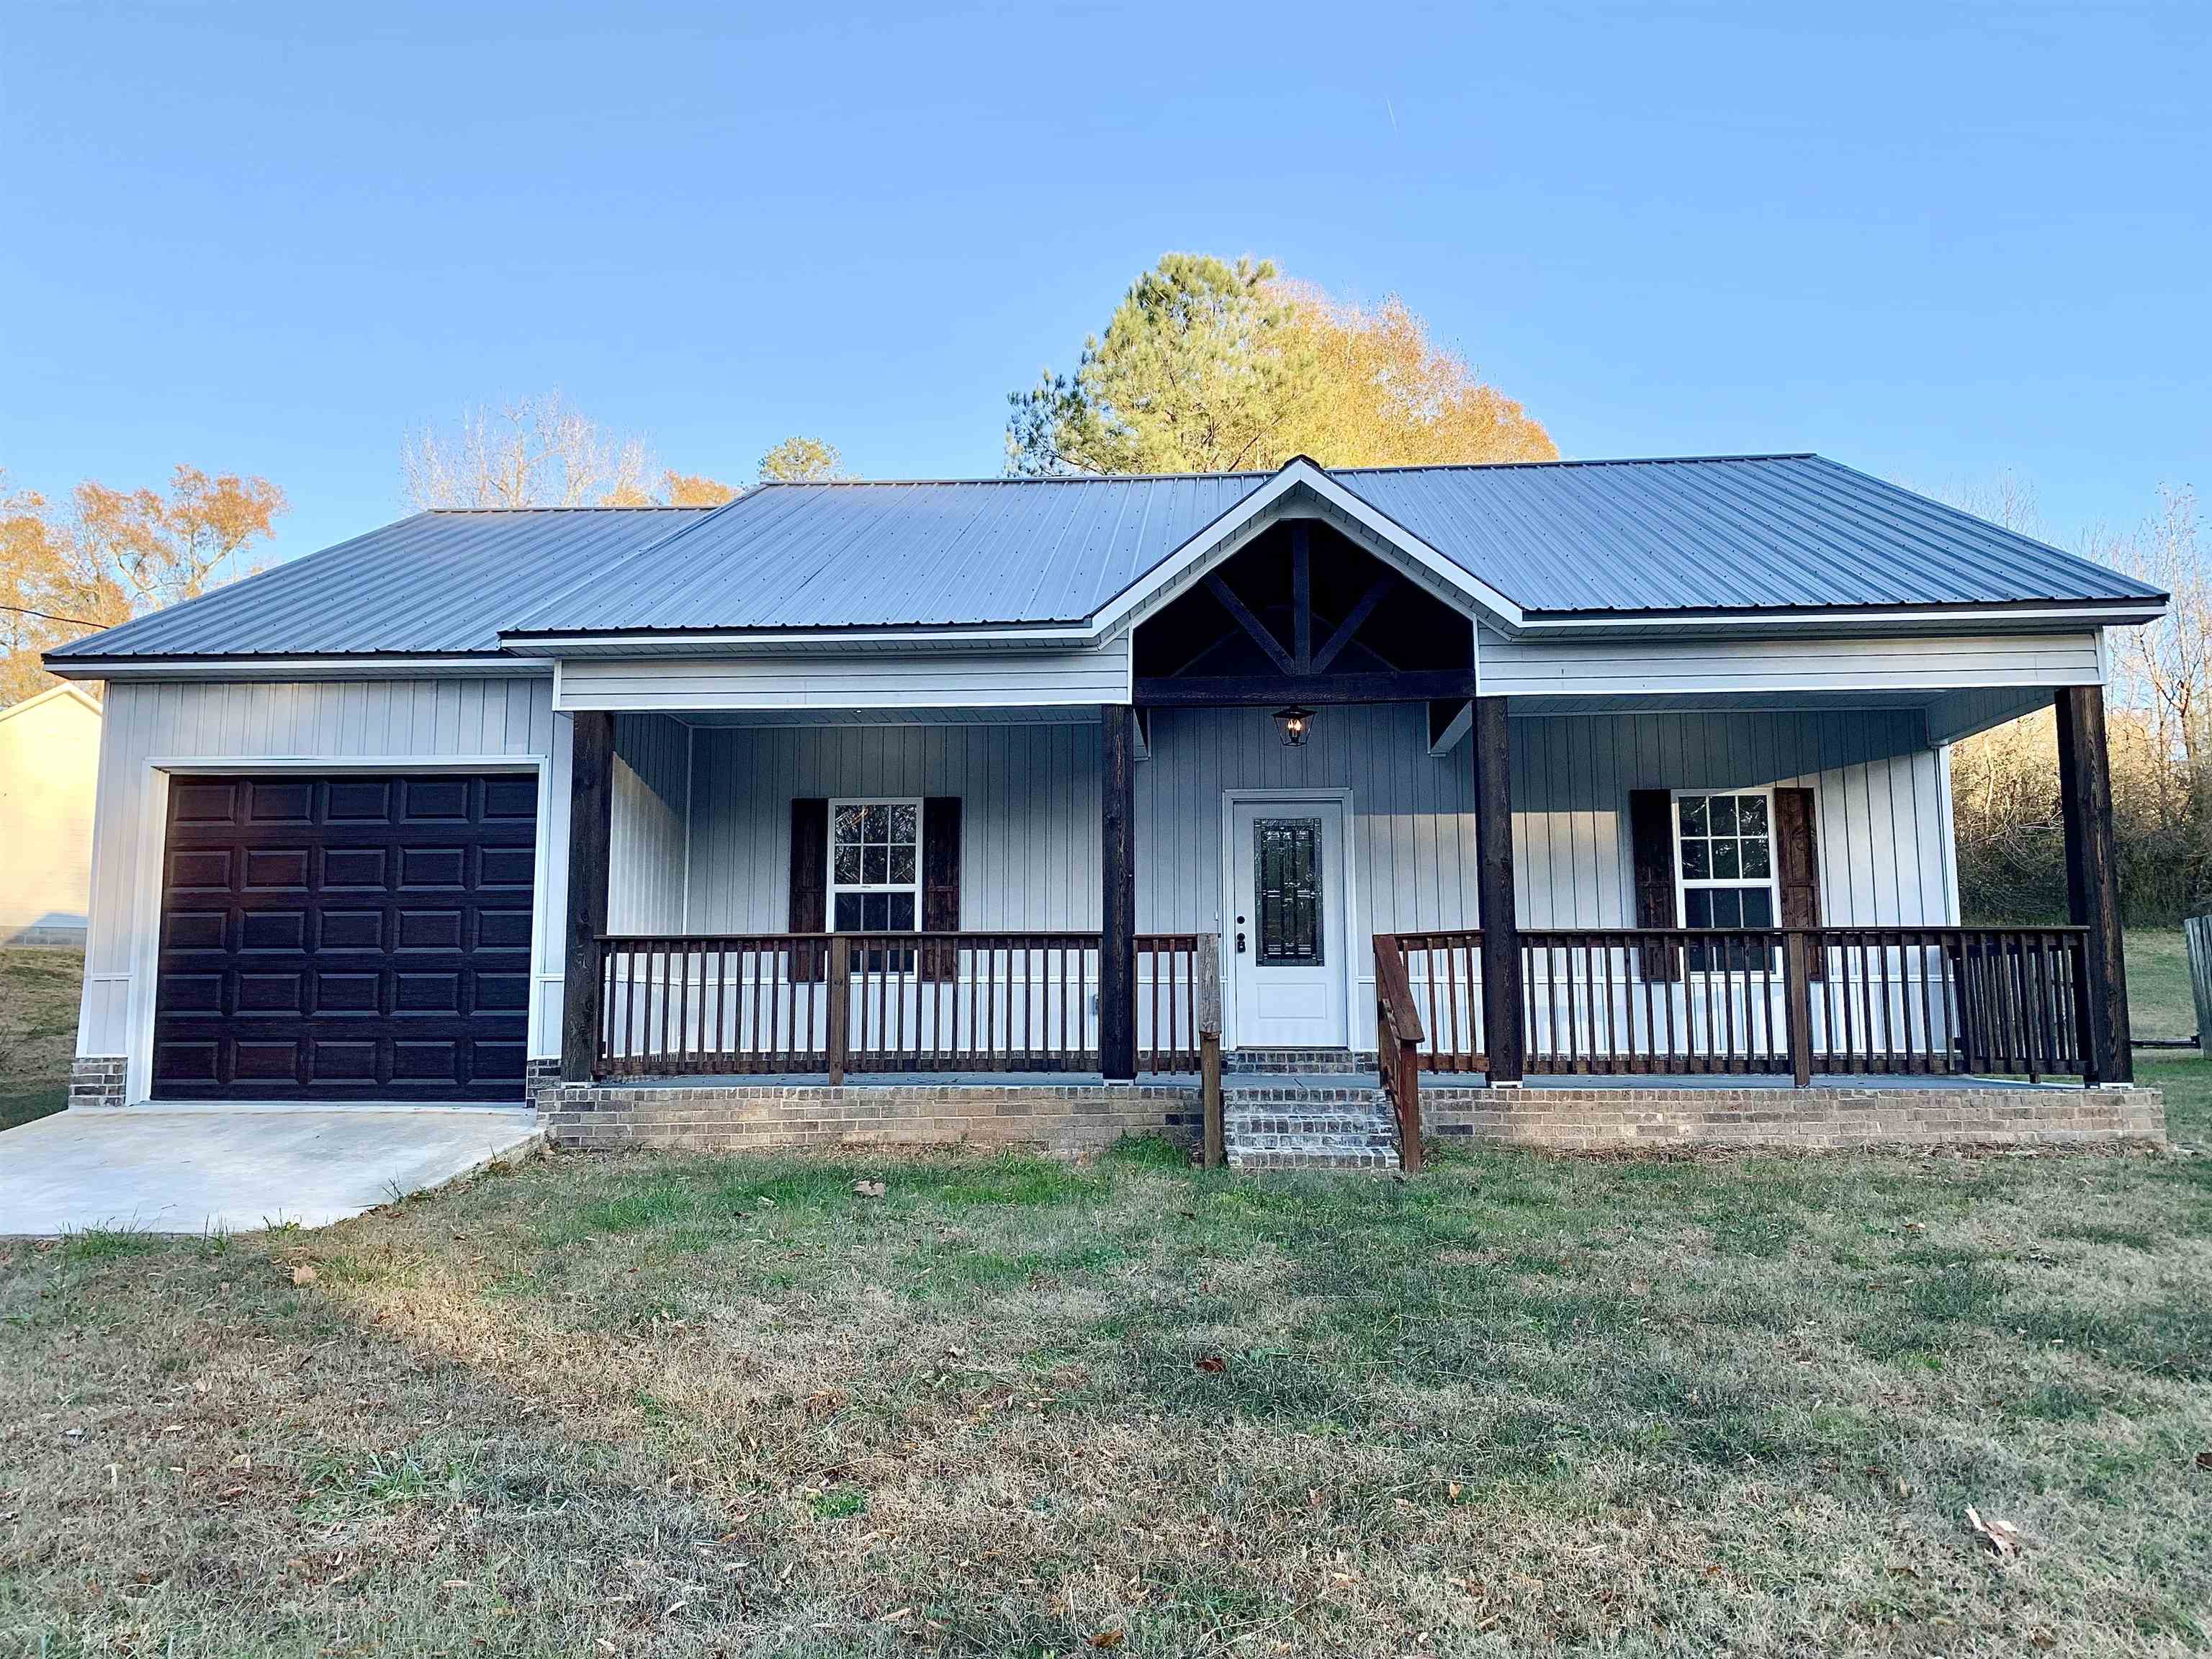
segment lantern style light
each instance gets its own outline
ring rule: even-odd
[[[1293,705],[1276,710],[1273,717],[1279,724],[1283,744],[1286,746],[1303,746],[1307,739],[1314,711],[1304,707]]]

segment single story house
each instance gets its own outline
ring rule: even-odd
[[[86,937],[93,825],[102,713],[99,701],[82,686],[64,683],[0,710],[0,945],[82,945]]]
[[[1255,1072],[1328,1077],[1316,1118],[1385,1090],[1401,1123],[1424,1076],[1443,1127],[1577,1143],[1725,1130],[1746,1091],[1830,1139],[1988,1107],[1968,1127],[2083,1126],[2094,1091],[1970,1088],[1972,1079],[2130,1079],[2103,723],[2108,630],[2158,618],[2166,597],[2139,582],[1817,455],[1690,459],[1203,475],[769,485],[714,509],[430,511],[49,654],[56,674],[108,682],[78,1076],[81,1100],[540,1101],[560,1134],[586,1143],[1005,1136],[1072,1146],[1136,1126],[1181,1128],[1216,1044],[1245,1092]],[[2075,914],[2064,927],[1962,927],[1945,750],[1969,732],[2055,706]]]

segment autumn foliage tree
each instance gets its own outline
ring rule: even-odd
[[[2130,531],[2085,538],[2082,554],[2137,576],[2172,595],[2169,614],[2155,624],[2113,630],[2107,725],[2117,848],[2124,908],[2131,925],[2169,925],[2212,903],[2212,589],[2192,492],[2164,491],[2157,514]],[[1954,744],[1950,762],[1962,916],[1970,922],[2051,922],[2067,915],[2067,894],[2054,717],[2041,712]],[[1995,496],[1979,491],[1960,503],[2031,534],[2036,525],[2032,495],[2009,485]]]
[[[1294,426],[1297,450],[1332,465],[1407,465],[1556,459],[1559,452],[1547,430],[1516,401],[1478,379],[1463,356],[1431,339],[1426,323],[1395,294],[1370,310],[1336,300],[1314,286],[1293,283],[1280,289],[1292,303],[1291,326],[1305,337],[1316,363],[1316,392],[1301,407]]]
[[[252,570],[251,550],[268,538],[288,505],[283,490],[265,478],[227,473],[214,475],[183,465],[174,470],[168,489],[119,490],[89,479],[75,488],[69,512],[60,511],[37,492],[0,490],[0,702],[14,702],[54,683],[40,665],[40,653],[65,641],[198,595]]]
[[[666,505],[673,507],[711,507],[721,505],[735,499],[740,492],[735,488],[703,475],[684,475],[670,469],[662,475],[660,497]]]
[[[1554,459],[1558,451],[1546,430],[1514,401],[1479,380],[1462,356],[1433,342],[1425,322],[1395,295],[1371,311],[1334,300],[1312,285],[1283,282],[1271,261],[1170,253],[1130,287],[1101,337],[1088,337],[1073,374],[1046,373],[1034,388],[1012,395],[1006,442],[1008,471],[1019,475],[1269,469],[1301,453],[1328,465],[1427,464]]]
[[[761,483],[793,483],[840,480],[850,476],[844,470],[842,454],[837,447],[820,439],[796,435],[781,441],[762,457],[758,468],[758,478]]]

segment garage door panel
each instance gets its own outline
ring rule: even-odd
[[[234,1039],[229,1045],[234,1079],[241,1083],[282,1082],[289,1085],[295,1081],[300,1068],[301,1045],[296,1039]]]
[[[157,1042],[155,1048],[155,1078],[167,1079],[181,1086],[197,1083],[213,1085],[218,1080],[218,1044],[214,1041]]]
[[[176,893],[227,893],[233,885],[232,858],[228,848],[210,849],[179,849],[172,853],[167,860],[167,884]]]
[[[386,948],[386,912],[380,908],[373,910],[324,908],[318,911],[318,948],[323,951],[380,951]]]
[[[401,1016],[431,1014],[458,1016],[464,1012],[461,1000],[463,975],[460,972],[402,972],[395,976],[394,1015]]]
[[[485,821],[512,820],[526,823],[534,828],[538,808],[538,782],[533,777],[518,776],[494,776],[485,780],[483,815]]]
[[[223,911],[180,910],[170,914],[163,919],[161,944],[165,952],[221,951],[228,949],[228,914]]]
[[[170,794],[171,823],[187,825],[209,824],[234,825],[238,820],[238,795],[240,786],[238,781],[224,780],[181,779],[173,781]]]
[[[526,951],[530,941],[532,918],[529,909],[484,907],[477,911],[477,945],[479,950],[504,949]]]
[[[236,975],[237,993],[233,1012],[240,1014],[263,1015],[282,1013],[304,1014],[309,1012],[304,969],[275,972],[241,972]]]
[[[313,780],[286,779],[246,779],[240,787],[239,796],[242,803],[241,822],[259,826],[305,825],[313,823],[317,785]]]
[[[241,955],[276,951],[300,952],[306,949],[307,939],[307,914],[295,901],[274,908],[240,913],[237,949]]]
[[[404,781],[400,789],[400,816],[404,821],[413,823],[447,821],[468,822],[471,820],[471,795],[482,787],[480,780],[441,778]]]
[[[172,780],[154,1062],[157,1098],[520,1099],[528,1006],[537,787],[534,777],[428,776]]]
[[[458,951],[465,941],[464,913],[458,908],[410,908],[398,910],[395,947],[399,952],[432,951]]]
[[[474,885],[477,890],[530,890],[534,882],[535,848],[532,847],[507,847],[484,846],[476,848],[477,875]]]
[[[319,971],[315,978],[314,1012],[319,1017],[359,1015],[379,1016],[382,1015],[382,988],[386,981],[381,974]]]
[[[477,1042],[472,1048],[472,1081],[482,1086],[505,1085],[511,1088],[520,1085],[526,1074],[525,1045],[520,1042],[506,1043]]]
[[[309,885],[310,851],[305,848],[255,848],[246,851],[242,886],[246,891],[268,891],[303,892]]]
[[[350,890],[381,891],[391,884],[390,850],[383,846],[361,847],[334,847],[325,845],[319,849],[320,866],[318,886],[325,893]]]
[[[377,1040],[358,1037],[318,1037],[311,1045],[309,1065],[312,1082],[372,1083],[384,1081],[378,1061],[381,1045]]]

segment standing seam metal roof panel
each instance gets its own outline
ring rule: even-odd
[[[181,604],[56,648],[56,658],[146,655],[441,654],[495,653],[501,625],[675,526],[707,515],[702,507],[433,512],[420,514]]]
[[[186,604],[59,648],[55,657],[486,653],[532,635],[1083,623],[1273,476],[1249,473],[1066,479],[768,485],[720,507],[422,514]],[[1831,461],[1792,456],[1334,471],[1343,487],[1534,615],[2156,599],[2146,585]]]

